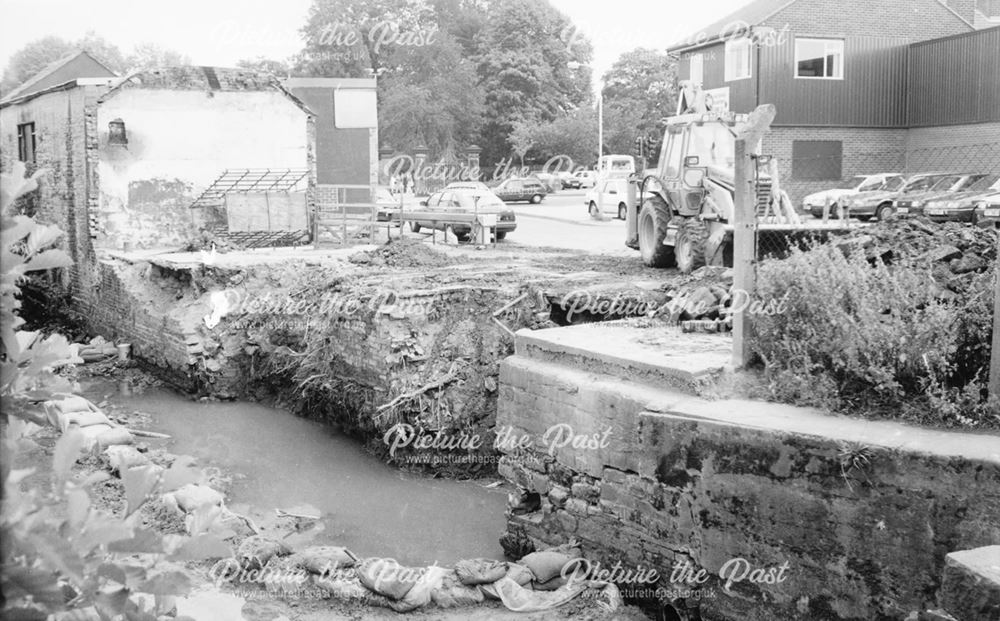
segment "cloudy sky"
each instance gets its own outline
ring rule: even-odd
[[[149,41],[185,54],[197,65],[232,66],[239,59],[261,56],[283,60],[298,51],[302,45],[298,31],[304,23],[311,0],[93,0],[0,0],[0,66],[6,66],[11,54],[32,40],[48,35],[72,39],[80,38],[89,30],[94,30],[127,52],[136,43]],[[662,48],[743,5],[750,0],[614,0],[552,0],[595,45],[595,75],[601,75],[621,53],[640,46]]]

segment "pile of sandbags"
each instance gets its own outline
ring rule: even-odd
[[[102,449],[115,445],[129,445],[135,442],[134,436],[125,428],[109,420],[103,412],[87,399],[74,395],[66,395],[61,398],[48,401],[43,404],[50,418],[64,434],[71,428],[78,428],[84,437],[84,450],[88,451],[97,446]]]
[[[283,543],[262,537],[251,537],[241,544],[235,560],[243,570],[262,568],[262,575],[279,574],[281,569],[303,570],[309,574],[311,584],[328,592],[331,597],[405,612],[433,605],[442,608],[450,608],[477,605],[488,599],[501,601],[509,610],[525,612],[548,610],[564,604],[589,591],[612,611],[621,605],[621,595],[612,583],[590,580],[578,570],[588,564],[575,562],[582,557],[578,546],[570,544],[530,554],[517,563],[486,559],[461,560],[453,567],[407,567],[390,558],[360,558],[345,548],[333,546],[315,546],[291,553]]]
[[[117,351],[117,346],[107,341],[101,336],[93,337],[88,343],[79,344],[78,356],[86,362],[92,362],[104,360],[116,355]]]

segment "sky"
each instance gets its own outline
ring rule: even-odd
[[[239,59],[259,57],[285,59],[303,47],[298,31],[304,23],[312,0],[0,0],[0,66],[5,67],[11,55],[30,41],[51,34],[73,41],[92,29],[127,53],[136,43],[151,42],[186,55],[197,65],[233,66]],[[622,53],[638,47],[663,48],[745,4],[750,0],[586,0],[549,0],[559,9],[593,42],[595,53],[592,65],[595,77],[602,75]]]

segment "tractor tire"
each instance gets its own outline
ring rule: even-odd
[[[709,232],[706,223],[698,217],[680,218],[674,250],[676,265],[681,273],[688,274],[698,268],[706,265],[706,249]]]
[[[673,267],[675,263],[673,250],[663,244],[671,216],[669,206],[658,196],[654,195],[644,201],[638,217],[637,227],[640,253],[644,264],[651,267]]]

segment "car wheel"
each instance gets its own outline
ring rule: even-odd
[[[531,197],[530,202],[534,204],[539,204],[542,200],[542,195],[538,194],[536,194]]]
[[[600,213],[598,207],[594,201],[591,201],[589,205],[588,211],[591,217],[596,218],[600,218]]]
[[[878,221],[884,221],[895,214],[895,209],[891,203],[884,203],[876,209],[875,216]]]
[[[501,241],[501,240],[505,239],[507,232],[505,231],[498,231],[495,233],[495,237],[497,241]]]
[[[618,219],[624,221],[627,217],[627,207],[625,203],[620,203],[618,209]]]
[[[410,224],[410,228],[412,232],[417,233],[421,230],[421,227],[419,223],[415,221],[411,221]]]
[[[671,216],[669,206],[658,196],[654,195],[643,202],[643,206],[639,214],[638,225],[638,236],[639,248],[644,264],[651,267],[671,267],[675,265],[674,254],[671,248],[663,244],[664,239]]]

